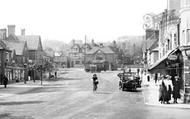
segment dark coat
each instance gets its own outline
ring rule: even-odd
[[[3,84],[6,85],[8,84],[8,79],[5,75],[3,78]]]
[[[98,84],[98,78],[95,76],[93,76],[92,80],[93,78],[93,84]]]
[[[165,85],[163,81],[162,82],[159,88],[159,101],[166,101],[167,97],[167,90]]]
[[[173,98],[175,99],[180,98],[180,82],[178,81],[174,81],[173,84]]]

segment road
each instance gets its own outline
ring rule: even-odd
[[[84,72],[82,69],[64,69],[59,72],[59,78],[55,80],[47,81],[43,82],[43,86],[39,84],[28,84],[24,85],[23,83],[15,84],[8,85],[8,88],[4,89],[2,85],[0,88],[0,119],[180,119],[189,119],[190,115],[189,110],[187,109],[167,108],[152,106],[145,105],[143,91],[147,87],[143,87],[136,92],[132,92],[122,91],[118,90],[118,80],[117,73],[120,71],[110,71],[99,73],[97,73],[99,80],[98,92],[92,92],[92,79],[91,81],[92,74]]]

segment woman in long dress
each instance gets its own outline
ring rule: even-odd
[[[166,77],[164,76],[163,75],[159,81],[159,101],[162,103],[160,104],[165,103],[166,91],[166,87],[164,81]]]
[[[166,77],[167,77],[164,81],[164,83],[166,87],[166,94],[164,98],[164,100],[168,105],[170,100],[171,100],[171,96],[173,87],[171,79],[171,76],[167,75]]]

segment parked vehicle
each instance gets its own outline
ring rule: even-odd
[[[141,85],[140,77],[136,76],[136,74],[131,72],[125,72],[123,73],[119,73],[118,76],[120,78],[119,85],[119,89],[123,90],[121,91],[128,90],[134,91],[138,88],[142,86]]]

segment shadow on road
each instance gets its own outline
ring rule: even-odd
[[[59,90],[61,88],[65,88],[63,87],[59,87],[53,86],[49,87],[51,86],[47,87],[43,87],[33,88],[29,90],[22,92],[16,94],[22,94],[20,95],[25,94],[39,93],[51,92],[55,92]]]
[[[26,116],[11,116],[11,114],[9,113],[3,113],[5,114],[0,114],[0,119],[34,119],[34,118]]]
[[[98,94],[112,94],[114,92],[102,92],[97,91],[97,92],[94,93]]]
[[[123,90],[126,92],[142,92],[142,90],[140,89],[136,90]]]
[[[84,78],[69,78],[64,77],[64,78],[61,79],[65,80],[82,80]]]
[[[0,105],[11,105],[9,106],[13,105],[17,105],[30,104],[42,103],[44,101],[24,101],[20,102],[0,102]]]

